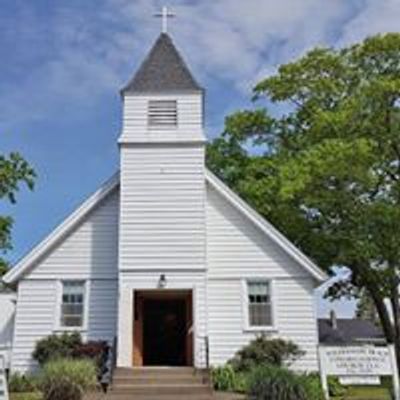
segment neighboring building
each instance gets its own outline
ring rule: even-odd
[[[123,90],[123,129],[120,138],[120,171],[98,190],[4,277],[5,282],[16,288],[18,294],[12,356],[12,370],[25,371],[36,367],[30,355],[37,341],[49,334],[67,331],[80,331],[85,339],[117,339],[117,366],[180,365],[205,367],[208,341],[210,365],[225,363],[238,350],[262,331],[271,337],[281,337],[295,341],[306,353],[293,367],[302,370],[317,370],[318,333],[314,302],[314,289],[326,279],[326,275],[281,234],[205,168],[204,91],[196,82],[168,35],[163,33],[134,77]]]
[[[386,342],[383,332],[373,321],[361,319],[343,319],[337,318],[333,310],[330,315],[330,318],[318,320],[319,338],[319,343],[326,346],[343,345],[377,344],[385,344]]]
[[[16,294],[13,292],[3,287],[0,281],[0,355],[4,355],[5,357],[7,367],[8,367],[11,355],[12,344],[14,329],[14,320],[16,304]]]

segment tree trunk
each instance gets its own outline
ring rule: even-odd
[[[368,290],[374,302],[382,327],[385,338],[387,342],[391,344],[395,344],[395,334],[393,325],[390,319],[389,313],[386,305],[383,298],[381,298],[377,292],[373,290]]]
[[[399,293],[399,289],[397,285],[391,289],[391,294],[390,301],[392,309],[394,321],[394,343],[396,354],[397,365],[400,366],[400,316]]]

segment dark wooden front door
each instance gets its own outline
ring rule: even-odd
[[[144,290],[142,291],[135,291],[134,300],[133,353],[133,366],[193,366],[193,344],[194,336],[192,291],[186,290]]]
[[[187,315],[186,307],[187,303],[184,299],[144,299],[143,308],[143,364],[150,366],[159,365],[164,366],[181,366],[186,365],[187,358],[186,353]]]

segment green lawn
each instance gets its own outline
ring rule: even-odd
[[[384,387],[360,387],[354,386],[356,387],[350,387],[346,394],[343,398],[339,397],[333,399],[335,400],[389,400],[391,399],[389,390]]]
[[[40,393],[11,393],[10,396],[10,400],[41,400],[42,398]]]

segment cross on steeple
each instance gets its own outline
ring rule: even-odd
[[[166,6],[163,6],[161,12],[154,14],[155,18],[156,17],[162,18],[162,31],[163,33],[167,33],[168,27],[168,18],[172,18],[176,16],[174,13],[170,12]]]

